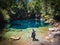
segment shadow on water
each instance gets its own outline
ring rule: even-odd
[[[39,41],[39,39],[34,39],[36,40],[31,40],[34,41]]]
[[[20,29],[33,28],[46,26],[48,25],[43,22],[44,21],[36,20],[13,20],[11,23],[10,29],[11,28]]]

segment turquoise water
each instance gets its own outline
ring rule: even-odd
[[[13,20],[11,23],[11,24],[10,28],[21,29],[31,28],[35,28],[45,26],[46,26],[48,25],[43,22],[44,21],[37,20]]]

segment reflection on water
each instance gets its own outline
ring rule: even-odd
[[[11,23],[10,29],[11,28],[22,29],[35,27],[46,26],[43,21],[37,20],[13,20]]]

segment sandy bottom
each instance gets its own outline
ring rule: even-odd
[[[33,28],[29,28],[22,30],[24,31],[17,30],[19,31],[9,31],[4,34],[4,37],[7,38],[7,39],[0,41],[0,45],[51,45],[51,43],[45,39],[45,34],[46,36],[48,32],[48,28],[46,27],[41,27],[43,28],[40,27],[38,28],[34,28],[36,32],[36,39],[40,40],[38,41],[32,41],[31,35],[32,29]],[[17,40],[13,40],[9,38],[13,36],[17,37],[21,37],[21,39]],[[54,45],[55,45],[55,44],[54,43]]]

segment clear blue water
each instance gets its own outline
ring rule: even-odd
[[[44,21],[37,20],[15,20],[11,22],[11,24],[10,28],[21,29],[32,28],[43,27],[41,26],[46,26],[48,25],[43,22]]]

